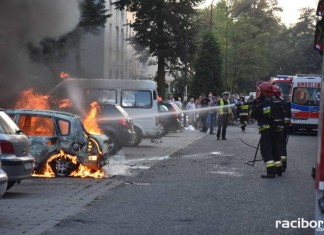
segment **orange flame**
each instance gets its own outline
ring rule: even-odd
[[[61,99],[63,100],[59,100],[58,104],[59,108],[65,108],[73,106],[72,105],[72,101],[69,99]]]
[[[97,102],[93,102],[90,104],[91,108],[86,118],[84,119],[83,124],[85,128],[89,133],[94,134],[101,134],[102,132],[98,125],[97,120],[96,118],[99,111],[99,106]]]
[[[60,73],[60,78],[65,79],[69,78],[70,77],[69,74],[63,71]]]
[[[23,91],[18,102],[17,103],[15,108],[18,109],[37,109],[44,110],[49,109],[49,96],[34,93],[33,88]]]
[[[62,150],[60,150],[60,152],[52,156],[47,160],[43,173],[38,174],[34,173],[33,176],[36,177],[44,177],[48,178],[55,177],[55,174],[52,169],[50,165],[50,163],[54,160],[58,158],[63,158],[71,160],[73,164],[77,164],[77,157],[72,155],[67,154]],[[101,170],[94,170],[80,164],[77,170],[73,171],[69,176],[85,178],[88,177],[99,179],[100,178],[104,178],[105,176],[104,172]]]

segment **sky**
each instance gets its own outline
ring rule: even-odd
[[[279,15],[282,19],[283,23],[288,26],[297,22],[299,17],[299,12],[298,10],[304,7],[307,7],[314,8],[314,13],[315,15],[315,10],[317,7],[318,0],[278,0],[278,4],[283,8],[283,12]],[[202,7],[206,7],[211,5],[212,0],[206,0],[204,4],[202,4]],[[218,0],[214,0],[214,4],[216,4]]]

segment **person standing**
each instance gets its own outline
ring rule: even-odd
[[[228,123],[230,120],[232,114],[230,105],[229,96],[229,92],[225,92],[222,94],[222,98],[218,101],[218,106],[220,106],[218,110],[218,121],[217,136],[217,140],[220,140],[220,136],[222,136],[222,140],[227,140],[226,137],[226,131]]]
[[[195,107],[194,98],[191,98],[189,102],[187,103],[186,107],[188,118],[188,125],[193,125],[195,121]]]
[[[217,98],[216,96],[212,96],[212,98],[211,102],[210,102],[208,107],[210,108],[209,113],[209,129],[210,129],[209,133],[210,135],[214,135],[215,133],[214,134],[214,129],[216,117],[216,109],[212,107],[216,107],[217,105]]]
[[[283,112],[282,103],[277,100],[273,95],[273,90],[272,86],[270,82],[264,82],[259,86],[260,94],[258,98],[258,102],[253,104],[252,109],[251,117],[257,121],[259,128],[259,133],[261,134],[260,143],[260,147],[261,155],[265,163],[266,167],[266,174],[260,176],[263,178],[274,178],[276,174],[281,177],[282,173],[282,164],[280,154],[280,144],[282,140],[283,116]]]
[[[281,94],[279,86],[273,85],[273,88],[274,96],[278,99],[283,103],[284,111],[284,123],[282,139],[281,150],[280,152],[282,164],[282,171],[285,172],[287,167],[287,146],[289,135],[290,124],[291,118],[291,105],[290,101],[287,101],[282,98],[281,99]]]
[[[206,133],[208,129],[207,123],[208,111],[207,109],[212,97],[210,94],[207,98],[205,94],[204,93],[203,98],[200,103],[201,105],[200,117],[201,119],[202,129],[201,131],[205,133]]]

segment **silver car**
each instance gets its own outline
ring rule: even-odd
[[[1,160],[0,163],[0,199],[3,196],[7,188],[8,178],[6,173],[2,170],[1,165]]]
[[[7,173],[8,179],[7,189],[11,188],[15,183],[19,183],[25,179],[31,178],[34,167],[34,158],[30,154],[30,148],[28,139],[26,135],[24,135],[18,127],[8,115],[2,110],[0,110],[0,156],[2,164],[2,169]]]

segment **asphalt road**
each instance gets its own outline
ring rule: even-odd
[[[276,221],[304,219],[310,221],[314,219],[314,182],[310,175],[312,166],[315,160],[317,136],[313,134],[301,134],[290,136],[288,150],[288,170],[283,176],[272,179],[263,179],[259,176],[265,171],[264,163],[258,161],[253,168],[244,163],[248,160],[253,159],[255,151],[259,138],[256,127],[249,126],[243,135],[238,127],[231,126],[228,130],[227,141],[217,141],[215,136],[207,135],[174,154],[169,158],[134,176],[116,176],[115,180],[122,183],[101,195],[94,201],[77,214],[67,218],[54,227],[43,233],[47,235],[58,234],[187,234],[313,234],[313,229],[288,229],[276,228]]]

